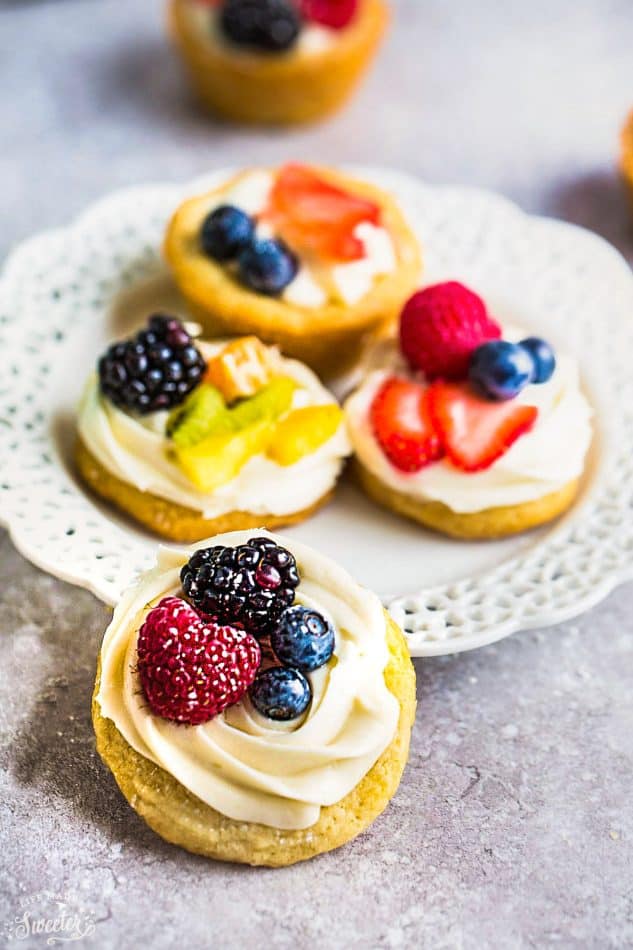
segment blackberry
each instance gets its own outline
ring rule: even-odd
[[[157,314],[150,317],[146,328],[129,340],[113,344],[97,361],[101,392],[117,406],[143,414],[171,408],[181,403],[201,380],[206,368],[206,362],[179,320],[165,315]]]
[[[257,637],[263,637],[276,627],[284,610],[294,602],[295,590],[300,581],[295,558],[290,552],[264,537],[258,537],[236,547],[215,546],[196,551],[181,571],[181,581],[187,597],[202,613],[222,622],[242,628]]]
[[[225,0],[220,15],[220,23],[222,31],[229,40],[236,45],[253,47],[260,50],[272,52],[281,52],[289,49],[296,43],[302,23],[299,13],[290,0]]]

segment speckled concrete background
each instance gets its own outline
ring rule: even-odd
[[[629,584],[576,623],[512,638],[477,653],[417,664],[420,706],[409,767],[398,796],[369,833],[337,853],[287,871],[260,871],[209,864],[163,844],[131,812],[95,756],[88,712],[95,655],[109,612],[88,594],[55,581],[26,564],[3,535],[0,541],[0,723],[2,728],[0,934],[26,912],[54,917],[54,895],[66,896],[71,908],[96,921],[87,943],[100,947],[276,947],[423,948],[624,947],[633,946],[632,785],[633,745],[633,590]],[[568,218],[604,234],[633,260],[633,235],[613,166],[617,127],[633,98],[633,8],[628,0],[533,0],[529,3],[488,0],[400,0],[389,45],[366,87],[346,113],[327,125],[291,133],[240,131],[204,120],[191,102],[162,36],[158,0],[69,0],[0,4],[0,175],[2,199],[1,251],[38,229],[64,223],[88,202],[113,187],[144,180],[185,178],[226,162],[291,156],[391,164],[438,182],[460,182],[498,189],[529,209]],[[32,935],[22,945],[44,947],[46,935]]]

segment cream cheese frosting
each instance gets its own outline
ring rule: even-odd
[[[168,413],[160,412],[144,417],[123,412],[101,394],[97,377],[94,373],[87,382],[78,410],[78,431],[86,447],[110,473],[138,489],[200,512],[206,518],[213,518],[235,510],[264,515],[285,515],[308,508],[331,490],[351,449],[344,424],[325,444],[293,465],[281,466],[263,455],[253,456],[234,479],[209,494],[198,491],[166,453],[167,443],[165,432]],[[284,358],[276,350],[270,349],[275,372],[292,377],[299,385],[294,393],[292,408],[335,403],[334,398],[321,384],[313,372],[300,362]],[[208,359],[221,350],[224,342],[198,343],[198,347]]]
[[[538,415],[533,429],[519,438],[503,456],[486,469],[475,473],[463,472],[446,459],[430,464],[418,472],[409,474],[400,471],[388,461],[373,432],[370,421],[370,407],[377,392],[384,380],[395,373],[408,374],[405,364],[394,343],[388,350],[383,368],[371,371],[360,387],[345,403],[348,430],[354,451],[362,464],[383,483],[420,501],[438,501],[459,513],[475,513],[492,507],[517,505],[543,497],[558,490],[581,475],[592,434],[592,409],[581,391],[577,363],[568,355],[557,356],[556,370],[548,383],[527,386],[516,398],[515,402],[538,407]],[[504,339],[517,340],[527,336],[515,328],[505,328]]]
[[[136,637],[149,609],[165,596],[181,594],[179,572],[195,548],[159,549],[157,566],[123,597],[106,632],[101,651],[101,678],[97,701],[104,717],[110,718],[132,748],[167,771],[198,798],[229,818],[285,829],[307,829],[318,821],[321,807],[338,802],[354,789],[395,737],[400,705],[385,683],[384,671],[388,661],[385,614],[377,597],[356,584],[343,569],[306,546],[260,531],[243,531],[217,536],[212,543],[235,547],[251,537],[266,535],[291,551],[296,558],[301,578],[295,602],[313,607],[329,617],[336,629],[335,655],[326,666],[308,675],[314,697],[304,720],[279,727],[256,713],[247,698],[203,725],[183,726],[153,715],[144,699],[137,673]]]
[[[391,236],[386,229],[368,222],[360,222],[353,233],[363,246],[363,256],[357,260],[338,264],[326,269],[320,268],[318,273],[306,262],[301,263],[297,274],[280,295],[283,300],[296,306],[315,309],[326,305],[331,295],[318,278],[328,272],[330,288],[340,300],[350,306],[355,305],[371,290],[374,280],[383,275],[393,272],[397,265],[396,253]],[[257,216],[265,210],[274,181],[274,173],[263,169],[254,169],[245,173],[215,196],[209,207],[209,212],[222,204],[233,204],[252,216]],[[268,223],[264,221],[257,225],[257,234],[262,237],[271,237],[273,233]]]

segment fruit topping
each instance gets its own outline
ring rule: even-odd
[[[299,253],[313,256],[320,260],[346,261],[357,260],[364,256],[364,244],[355,234],[355,229],[360,223],[367,222],[377,225],[380,221],[380,208],[374,202],[348,192],[326,181],[310,168],[297,164],[288,164],[280,169],[270,194],[269,205],[264,216],[281,236]]]
[[[210,493],[235,478],[252,456],[266,452],[274,433],[274,421],[290,408],[296,385],[289,377],[276,377],[254,396],[240,401],[232,408],[214,412],[205,419],[202,414],[195,414],[193,427],[189,421],[190,417],[185,416],[183,433],[179,427],[174,429],[172,435],[175,460],[188,478],[200,491]],[[196,441],[192,441],[195,431]]]
[[[501,401],[515,398],[533,379],[535,367],[531,354],[522,345],[503,340],[494,340],[481,345],[472,353],[469,371],[469,379],[480,394],[492,399]]]
[[[541,338],[531,337],[520,341],[519,345],[525,349],[529,353],[532,358],[534,366],[534,372],[532,382],[536,384],[542,384],[548,382],[555,370],[556,366],[556,359],[554,351],[550,344]]]
[[[464,379],[467,375],[472,352],[485,341],[501,338],[501,328],[488,315],[484,304],[480,297],[458,282],[450,281],[426,288],[413,295],[403,309],[400,324],[400,338],[402,351],[413,368],[421,371],[429,378],[442,377],[452,379]]]
[[[256,678],[249,691],[250,700],[257,711],[267,718],[277,721],[287,721],[298,718],[307,710],[311,701],[311,688],[309,682],[302,673],[297,670],[283,667],[272,667],[260,673]]]
[[[272,632],[270,640],[273,651],[282,664],[308,673],[325,665],[333,655],[335,643],[335,635],[333,625],[316,610],[302,605],[295,605],[286,609],[281,616],[278,626]]]
[[[184,592],[201,612],[218,620],[244,629],[259,638],[275,629],[284,610],[293,604],[299,576],[295,559],[291,553],[267,537],[256,537],[236,547],[216,546],[197,550],[180,572]]]
[[[250,216],[238,208],[230,205],[222,205],[208,214],[203,223],[200,234],[201,245],[205,254],[218,261],[227,261],[231,260],[252,241],[254,234],[254,224]]]
[[[263,238],[255,238],[238,256],[238,273],[240,281],[247,287],[257,293],[272,296],[279,296],[296,276],[298,271],[298,260],[282,240]]]
[[[124,409],[144,414],[173,407],[180,404],[200,381],[206,369],[206,362],[179,320],[165,315],[153,315],[149,320],[147,327],[130,340],[112,344],[99,360],[98,369],[101,392],[116,405]]]
[[[429,410],[428,399],[429,390],[420,384],[396,377],[390,377],[382,385],[375,396],[370,409],[370,421],[375,436],[387,457],[395,467],[404,472],[415,472],[444,455],[442,445],[434,426]]]
[[[326,405],[310,406],[292,411],[278,423],[267,452],[268,456],[280,466],[289,466],[295,464],[304,457],[313,453],[334,436],[343,419],[342,411],[335,403]]]
[[[341,29],[347,26],[354,18],[358,10],[359,0],[299,0],[299,7],[304,18],[308,20],[333,29]]]
[[[226,0],[220,12],[220,26],[225,36],[234,44],[269,52],[281,52],[289,49],[296,43],[301,27],[301,18],[297,9],[290,0]]]
[[[222,394],[213,386],[203,383],[191,392],[182,405],[173,410],[168,419],[166,433],[177,447],[188,447],[201,441],[213,428],[221,425],[227,414],[227,410]]]
[[[239,398],[252,396],[264,387],[271,380],[273,373],[269,349],[257,337],[251,336],[238,339],[226,345],[219,354],[209,361],[205,379],[220,391],[228,404]]]
[[[259,643],[245,631],[203,620],[189,604],[176,597],[166,597],[148,613],[139,633],[138,642],[138,672],[144,696],[154,714],[176,722],[197,725],[206,722],[241,699],[255,679],[261,660]]]
[[[196,444],[174,448],[175,459],[181,470],[198,491],[208,494],[213,492],[234,479],[254,455],[265,453],[270,437],[270,423],[264,420],[236,431],[231,429],[212,433]]]
[[[437,381],[428,388],[429,409],[436,428],[440,435],[448,457],[455,466],[467,472],[474,472],[487,468],[507,451],[514,442],[534,425],[538,412],[536,407],[510,401],[492,402],[477,395],[467,383],[454,383]]]

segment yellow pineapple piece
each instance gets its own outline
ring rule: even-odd
[[[220,353],[209,361],[205,379],[221,392],[228,404],[237,399],[252,396],[269,383],[273,375],[273,368],[269,349],[255,335],[234,340],[225,346]]]
[[[326,404],[298,409],[291,412],[277,424],[267,451],[268,457],[280,465],[285,466],[293,465],[305,456],[314,452],[334,435],[342,422],[343,414],[339,406],[332,404]]]
[[[214,433],[192,446],[175,447],[174,451],[177,462],[184,473],[199,490],[206,493],[212,492],[234,479],[252,456],[265,452],[268,443],[274,431],[273,425],[269,419],[264,419],[242,429]]]

